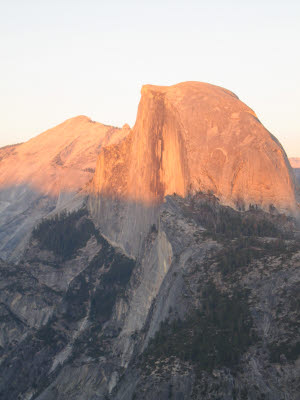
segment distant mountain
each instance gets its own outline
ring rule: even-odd
[[[127,128],[122,130],[91,121],[88,117],[80,116],[68,120],[61,124],[41,134],[25,143],[5,147],[0,149],[0,257],[17,259],[26,242],[25,238],[36,221],[68,203],[73,202],[70,208],[78,207],[82,202],[83,196],[76,196],[92,178],[95,170],[97,156],[102,146],[114,143],[121,139],[127,132]]]
[[[300,158],[290,158],[289,160],[292,167],[296,169],[299,168],[300,168]]]
[[[300,158],[290,158],[289,160],[291,164],[292,168],[293,167],[295,175],[299,183],[300,186]]]

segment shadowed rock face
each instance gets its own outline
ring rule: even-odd
[[[24,238],[27,237],[36,221],[53,211],[65,207],[68,203],[70,208],[77,208],[82,202],[83,196],[75,196],[92,179],[95,169],[96,161],[101,147],[111,143],[115,143],[128,133],[128,128],[120,129],[94,122],[84,116],[79,116],[68,120],[28,141],[19,145],[7,146],[0,149],[0,257],[6,259],[10,258],[17,260],[27,242]]]
[[[222,205],[211,195],[196,194],[185,199],[178,196],[167,196],[159,211],[159,228],[149,231],[138,259],[130,258],[106,240],[95,228],[85,210],[44,221],[35,231],[21,263],[17,266],[0,262],[0,398],[7,400],[25,399],[38,400],[168,400],[199,399],[208,400],[225,399],[232,400],[259,399],[280,400],[285,399],[298,400],[300,391],[300,307],[300,242],[293,233],[295,227],[293,221],[285,216],[269,214],[255,209],[241,213]]]
[[[267,213],[253,206],[243,213],[222,205],[214,195],[194,191],[215,191],[223,201],[238,207],[251,201],[267,209],[271,201],[277,207],[291,212],[296,204],[293,198],[293,176],[280,144],[258,123],[251,111],[229,92],[209,85],[188,83],[169,88],[144,87],[135,128],[118,130],[93,123],[84,117],[70,121],[34,141],[35,145],[0,149],[0,158],[15,171],[14,163],[23,156],[13,185],[7,172],[0,198],[3,212],[0,222],[0,244],[18,242],[24,233],[30,233],[30,225],[46,214],[51,215],[35,228],[18,266],[0,260],[0,398],[8,400],[129,400],[236,399],[298,400],[300,391],[300,254],[299,229],[293,219],[275,212]],[[79,190],[81,170],[91,175],[94,143],[102,145],[88,205],[102,228],[97,230],[85,207],[74,212],[55,215],[61,208],[82,207],[81,194],[74,196]],[[60,170],[70,185],[54,185]],[[262,188],[261,201],[254,189],[261,181],[270,188]],[[129,257],[113,241],[138,257]],[[93,146],[89,129],[96,126]],[[248,160],[249,176],[243,165],[242,160]],[[78,133],[81,141],[72,145]],[[235,197],[237,189],[244,197]],[[277,202],[271,196],[277,190]],[[241,172],[245,182],[238,180]],[[166,196],[169,192],[182,194]]]
[[[229,91],[219,87],[199,82],[187,82],[168,87],[147,85],[142,88],[142,95],[134,128],[131,132],[121,143],[105,148],[99,156],[91,190],[90,208],[105,232],[115,240],[119,239],[126,248],[128,242],[134,241],[137,247],[139,240],[130,234],[126,237],[127,233],[135,230],[142,234],[145,218],[150,224],[155,222],[155,209],[163,200],[166,195],[176,193],[184,197],[191,192],[213,192],[225,204],[235,207],[247,208],[251,203],[267,210],[273,204],[279,211],[295,212],[296,208],[294,180],[285,152],[279,143],[263,126],[257,118],[254,112]],[[138,213],[144,217],[142,225],[137,219],[135,209],[143,209]],[[120,215],[119,221],[115,216],[117,210]],[[105,223],[113,217],[113,229],[111,222]]]
[[[295,167],[294,172],[300,186],[300,168],[296,168]]]

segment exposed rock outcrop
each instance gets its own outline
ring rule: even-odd
[[[53,130],[54,144],[49,134],[43,134],[29,145],[23,144],[0,149],[0,166],[11,167],[14,179],[1,169],[2,189],[2,222],[0,233],[3,255],[19,247],[25,233],[31,238],[17,266],[0,260],[0,397],[9,400],[182,400],[186,399],[269,400],[299,399],[300,389],[300,297],[300,251],[299,228],[295,219],[277,211],[296,212],[295,179],[283,150],[275,138],[264,129],[252,111],[227,90],[206,84],[189,82],[168,88],[148,86],[143,88],[136,124],[132,130],[126,125],[120,130],[96,124],[84,117],[68,121]],[[81,188],[93,174],[93,164],[101,147],[95,174],[89,185],[88,213]],[[47,213],[47,217],[31,232],[32,224]],[[44,163],[38,157],[44,153]]]
[[[225,204],[238,208],[247,208],[253,204],[267,210],[274,205],[278,210],[293,213],[297,208],[295,197],[294,179],[285,153],[278,141],[266,130],[257,118],[254,112],[229,91],[220,87],[198,82],[187,82],[168,87],[147,85],[142,88],[142,94],[135,125],[129,135],[119,144],[107,147],[100,152],[91,189],[90,209],[98,221],[102,230],[110,237],[123,245],[127,251],[137,254],[140,248],[141,239],[145,233],[145,228],[156,222],[157,207],[168,194],[176,193],[184,197],[189,193],[200,191],[213,193]]]
[[[255,209],[242,213],[221,206],[214,197],[199,194],[184,199],[178,196],[167,196],[159,211],[159,228],[153,227],[147,236],[138,260],[130,259],[119,249],[111,245],[94,227],[87,214],[82,211],[44,222],[35,231],[23,261],[17,267],[0,263],[0,363],[0,397],[9,400],[21,399],[40,400],[164,400],[205,399],[248,400],[266,398],[273,400],[289,399],[298,400],[300,391],[299,380],[300,337],[299,332],[300,243],[293,235],[293,221],[284,216],[267,214]],[[72,241],[68,230],[60,227],[70,227],[72,234]]]
[[[0,257],[18,259],[24,247],[27,242],[23,240],[30,231],[35,222],[52,211],[71,203],[69,208],[76,208],[81,204],[83,196],[75,196],[92,178],[95,170],[96,160],[101,146],[116,142],[128,133],[128,128],[120,129],[94,122],[84,116],[77,116],[43,133],[23,144],[0,148]]]

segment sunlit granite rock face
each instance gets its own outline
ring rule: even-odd
[[[23,144],[5,147],[0,149],[0,258],[17,260],[27,242],[25,238],[36,221],[58,208],[65,207],[67,203],[71,203],[70,208],[76,208],[81,204],[83,196],[76,196],[92,178],[95,170],[96,160],[101,147],[110,143],[114,143],[127,134],[128,128],[120,129],[94,122],[84,116],[77,116],[43,133]]]
[[[129,135],[120,143],[103,149],[98,158],[96,172],[92,183],[90,208],[105,233],[114,240],[121,243],[127,251],[138,252],[145,225],[155,223],[157,205],[161,203],[166,195],[175,193],[184,197],[189,193],[200,191],[216,195],[222,203],[237,208],[247,209],[251,205],[256,205],[266,210],[272,205],[280,211],[294,213],[296,209],[294,179],[285,152],[277,140],[262,125],[253,111],[242,102],[231,92],[220,87],[198,82],[187,82],[168,87],[147,85],[142,88],[142,94],[135,125]]]
[[[121,129],[116,128],[98,123],[91,120],[85,116],[80,116],[72,118],[20,145],[0,149],[1,168],[0,171],[0,182],[1,188],[13,185],[24,184],[30,185],[35,189],[43,194],[58,195],[63,191],[76,191],[90,179],[95,169],[95,163],[100,149],[103,144],[114,143],[122,133]]]
[[[12,186],[2,189],[1,245],[15,247],[25,233],[30,237],[18,265],[0,260],[0,398],[7,400],[169,400],[199,399],[210,400],[299,399],[300,387],[300,246],[298,221],[269,207],[293,213],[296,206],[294,195],[295,179],[281,146],[258,122],[252,111],[226,90],[201,83],[185,83],[169,88],[144,86],[136,124],[132,131],[127,125],[120,130],[93,123],[85,117],[71,120],[38,138],[30,145],[13,146],[0,150],[3,164],[15,171]],[[97,155],[96,146],[101,147],[94,178],[87,187],[90,191],[88,212],[81,187],[92,174]],[[47,216],[31,233],[31,227],[43,216]],[[9,182],[10,176],[1,169],[3,182]],[[242,212],[235,210],[246,208],[251,204],[258,206]],[[90,137],[95,126],[95,143]]]

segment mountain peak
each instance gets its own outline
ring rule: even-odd
[[[218,86],[203,82],[191,81],[185,81],[174,85],[166,86],[147,84],[143,85],[141,89],[141,95],[153,94],[155,93],[166,94],[175,96],[180,97],[181,94],[189,95],[198,94],[202,93],[202,95],[213,95],[215,96],[219,94],[223,97],[225,93],[226,94],[237,99],[238,99],[238,96],[232,92],[219,86]]]
[[[286,155],[279,143],[263,126],[257,118],[255,113],[227,89],[205,83],[191,81],[169,86],[144,85],[141,91],[142,95],[138,110],[137,119],[131,135],[127,138],[128,142],[127,154],[132,153],[128,158],[128,163],[134,165],[133,182],[129,176],[127,197],[143,202],[162,201],[163,197],[174,192],[184,196],[191,190],[211,191],[226,204],[233,205],[243,202],[246,207],[252,203],[267,208],[272,204],[282,210],[295,208],[294,190],[288,168]],[[102,182],[101,187],[108,185],[110,192],[113,188],[109,182]],[[105,159],[103,167],[106,168],[109,160]],[[99,157],[109,157],[107,152]],[[126,165],[126,170],[130,171],[130,166]],[[118,181],[114,180],[116,186]]]
[[[74,191],[83,186],[91,177],[91,171],[95,169],[96,160],[102,144],[108,144],[111,142],[117,142],[120,135],[120,129],[94,122],[89,117],[80,115],[69,119],[54,127],[40,134],[26,142],[18,146],[14,146],[7,156],[1,161],[0,182],[0,187],[27,184],[33,187],[41,193],[50,193],[56,196],[63,190]]]
[[[56,207],[61,208],[65,207],[67,203],[77,207],[83,197],[78,194],[92,178],[95,170],[97,157],[101,147],[113,143],[117,143],[129,130],[123,130],[91,121],[88,117],[82,115],[70,119],[44,132],[22,144],[10,146],[0,149],[0,258],[18,257],[19,251],[22,247],[27,233],[38,218],[42,218]]]
[[[95,123],[99,125],[103,125],[103,124],[90,120],[92,119],[87,116],[83,115],[77,115],[79,116],[72,117],[67,119],[58,125],[56,126],[66,126],[70,125],[74,126],[86,124],[91,123]]]
[[[120,225],[117,230],[123,238],[119,239],[129,244],[138,242],[140,238],[130,236],[133,229],[140,235],[148,215],[152,224],[155,220],[155,210],[167,195],[177,194],[183,197],[196,192],[213,193],[224,204],[241,209],[247,209],[253,204],[268,211],[271,206],[283,212],[294,213],[297,209],[294,182],[285,152],[279,143],[264,127],[257,118],[254,112],[227,89],[201,82],[185,82],[170,86],[162,86],[146,85],[142,87],[136,122],[131,132],[123,141],[100,152],[92,185],[92,194],[91,209],[98,220],[103,232],[114,235],[112,239],[118,241],[114,221],[114,231],[108,227],[114,219],[114,210],[122,204],[126,212],[120,219]],[[131,210],[140,209],[140,221]],[[134,227],[132,218],[136,218]]]
[[[72,117],[64,121],[65,122],[93,122],[90,117],[83,115],[77,115],[79,116]]]

